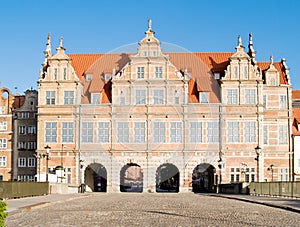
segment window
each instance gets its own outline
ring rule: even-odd
[[[7,121],[3,121],[1,122],[0,123],[0,130],[7,130]]]
[[[26,148],[26,142],[21,141],[20,143],[19,141],[17,145],[18,149],[19,150],[26,150],[27,146]]]
[[[63,80],[66,80],[67,78],[67,69],[65,68],[63,68]]]
[[[92,143],[93,141],[93,122],[83,122],[82,125],[81,134],[82,132],[81,141],[84,143]]]
[[[108,143],[109,141],[109,135],[110,137],[109,128],[109,122],[98,122],[98,137],[97,142],[100,143]]]
[[[6,165],[6,157],[4,156],[0,156],[0,167],[5,167]]]
[[[270,80],[270,84],[271,86],[275,86],[276,84],[275,78],[271,78]]]
[[[248,66],[244,66],[244,79],[247,79],[248,77]]]
[[[57,68],[55,68],[54,71],[54,80],[57,80]]]
[[[19,134],[21,135],[25,135],[26,133],[26,126],[22,125],[23,126],[19,126]]]
[[[45,141],[48,142],[57,142],[57,122],[46,122],[46,125],[45,130],[46,128],[45,134],[46,138]]]
[[[92,74],[86,74],[85,77],[87,81],[91,81],[92,79]]]
[[[266,146],[268,143],[268,125],[264,125],[263,128],[263,142]]]
[[[137,78],[140,79],[144,78],[144,67],[137,67]]]
[[[286,109],[287,107],[287,100],[286,95],[280,95],[280,109]]]
[[[209,92],[200,92],[200,103],[209,103]]]
[[[145,122],[135,122],[134,125],[134,142],[137,143],[144,143],[145,141]]]
[[[129,143],[129,123],[127,122],[118,122],[118,133],[117,131],[118,138],[118,142],[123,143]]]
[[[0,114],[5,114],[6,110],[5,106],[0,106]]]
[[[146,104],[146,92],[143,88],[142,90],[136,90],[136,103],[137,105],[142,104]]]
[[[28,125],[28,134],[36,134],[36,126],[34,126],[30,125],[29,127]]]
[[[49,105],[55,105],[55,100],[56,92],[54,91],[46,91],[46,104]]]
[[[238,101],[237,96],[237,89],[228,89],[227,92],[227,104],[237,104],[237,99]]]
[[[171,122],[170,125],[171,123],[170,132],[170,142],[173,143],[181,143],[182,141],[182,122]]]
[[[63,122],[62,125],[62,142],[68,143],[72,143],[73,141],[73,137],[74,133],[73,124],[74,126],[73,122]]]
[[[3,148],[7,148],[7,139],[5,138],[0,138],[0,149]]]
[[[158,90],[154,90],[154,104],[164,104],[164,90],[160,90],[162,89]]]
[[[244,141],[247,142],[256,142],[256,122],[244,122]]]
[[[36,165],[36,159],[32,157],[29,157],[28,160],[28,167],[35,167]]]
[[[255,104],[256,102],[256,93],[255,89],[246,89],[245,92],[245,103],[248,104]]]
[[[28,182],[29,181],[35,181],[35,176],[29,175],[27,177]]]
[[[267,106],[267,96],[265,95],[263,95],[263,105],[265,109]]]
[[[126,103],[126,101],[124,91],[121,90],[119,96],[119,104],[121,105],[125,105]]]
[[[234,142],[239,142],[239,122],[227,122],[227,142],[231,142],[236,143]]]
[[[278,137],[279,141],[279,144],[287,144],[288,135],[287,128],[288,128],[287,125],[279,125],[279,135],[278,133],[279,139]]]
[[[74,91],[64,91],[64,104],[67,105],[74,104]]]
[[[28,142],[28,150],[35,150],[36,148],[36,142]]]
[[[240,168],[230,168],[230,175],[231,183],[236,182],[240,182]]]
[[[100,104],[101,102],[101,94],[99,93],[91,93],[91,103],[94,104]]]
[[[236,79],[238,78],[238,66],[234,66],[234,69],[233,78]]]
[[[26,119],[28,119],[30,115],[29,112],[21,112],[21,118]]]
[[[18,159],[18,167],[26,167],[26,158],[21,157],[19,158]]]
[[[207,142],[210,143],[218,143],[219,141],[219,123],[217,122],[207,122]]]
[[[110,74],[105,74],[104,76],[106,81],[109,81],[111,76]]]
[[[164,143],[165,141],[165,123],[163,122],[154,122],[154,133],[153,137],[154,139],[154,143]]]
[[[202,142],[202,122],[190,122],[190,142],[193,143],[198,143]]]
[[[162,78],[162,67],[155,67],[155,78]]]
[[[72,178],[72,168],[68,167],[67,170],[67,181],[70,185]]]
[[[282,181],[288,181],[288,168],[278,168],[278,177],[279,179],[277,180]]]
[[[254,182],[255,180],[255,174],[256,176],[255,168],[246,168],[245,175],[245,182]]]
[[[214,73],[214,78],[217,80],[221,79],[220,78],[220,73]]]

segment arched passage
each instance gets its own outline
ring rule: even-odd
[[[179,176],[180,174],[178,169],[175,165],[171,164],[163,164],[157,168],[156,175],[156,192],[179,192]]]
[[[102,165],[98,163],[94,163],[92,164],[88,165],[85,171],[85,184],[90,187],[93,192],[106,192],[107,190],[107,173],[106,168]]]
[[[128,163],[127,165],[123,166],[120,172],[120,191],[123,192],[142,192],[143,190],[143,174],[141,168],[138,164],[134,163]]]
[[[192,178],[192,184],[193,192],[213,192],[215,191],[215,187],[214,176],[215,170],[214,166],[211,165],[207,163],[203,163],[196,166],[193,171]]]

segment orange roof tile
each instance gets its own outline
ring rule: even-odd
[[[281,62],[275,62],[273,63],[275,67],[279,72],[280,74],[280,84],[288,84],[288,83],[285,72],[284,71],[283,66]],[[269,68],[270,64],[270,62],[258,62],[258,66],[263,72]]]
[[[295,99],[300,99],[300,90],[293,90],[292,93],[292,97],[293,101]]]

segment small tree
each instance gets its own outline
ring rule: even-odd
[[[1,201],[0,202],[0,226],[5,226],[5,222],[4,221],[7,215],[7,213],[5,212],[7,204],[5,202]]]

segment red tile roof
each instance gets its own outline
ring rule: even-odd
[[[300,108],[293,108],[292,112],[293,110],[293,114],[294,120],[292,127],[292,131],[293,135],[298,135],[299,137],[300,133],[300,128],[298,128],[298,124],[300,123]]]
[[[292,93],[292,97],[293,101],[295,99],[300,99],[300,90],[293,90]]]

